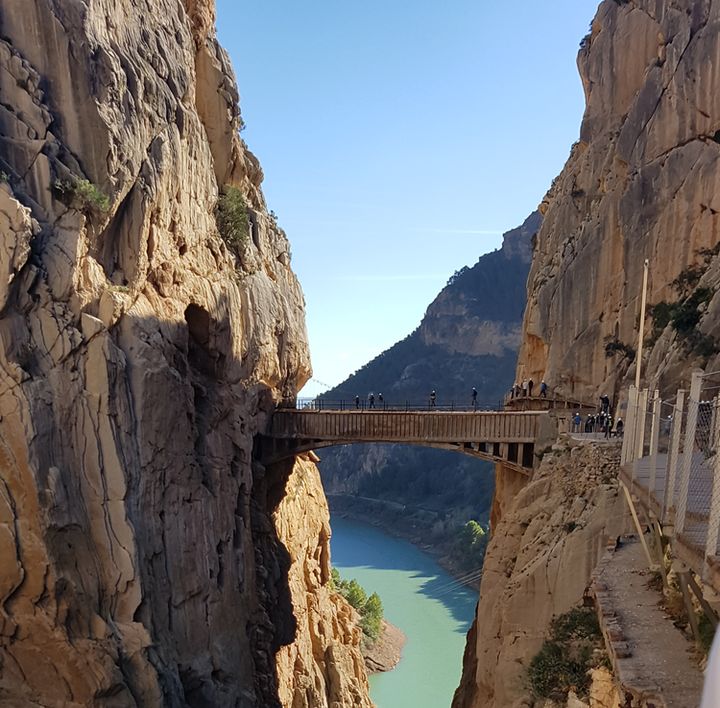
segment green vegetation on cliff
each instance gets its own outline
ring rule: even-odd
[[[467,572],[473,571],[481,568],[483,563],[488,540],[488,531],[474,520],[469,520],[459,531],[453,544],[451,559],[460,570]]]
[[[230,185],[226,185],[219,194],[215,212],[215,217],[218,230],[221,236],[232,252],[240,256],[248,243],[250,227],[249,217],[246,203],[239,189]]]
[[[568,612],[553,619],[550,629],[550,635],[536,655],[532,658],[528,670],[528,676],[531,688],[536,697],[557,700],[564,700],[572,689],[581,698],[586,696],[591,682],[588,671],[607,662],[607,657],[603,650],[604,645],[595,608],[582,607],[573,609]]]
[[[368,596],[366,591],[355,579],[347,580],[342,579],[339,572],[336,568],[332,568],[332,584],[334,588],[360,615],[360,626],[364,635],[370,643],[375,642],[381,634],[383,615],[383,607],[379,596],[374,592]]]

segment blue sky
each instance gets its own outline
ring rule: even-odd
[[[576,62],[578,46],[596,10],[597,0],[507,1],[450,0],[444,4],[425,0],[366,0],[362,3],[339,0],[217,0],[218,36],[233,60],[240,90],[246,141],[261,161],[265,174],[264,189],[269,208],[275,211],[292,244],[293,265],[305,292],[314,377],[333,386],[418,326],[425,309],[455,271],[500,246],[502,232],[518,225],[533,211],[561,169],[578,134],[584,103]],[[302,393],[313,396],[324,388],[313,382]]]

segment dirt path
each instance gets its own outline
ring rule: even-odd
[[[650,577],[641,543],[629,540],[604,558],[596,572],[593,588],[597,599],[601,625],[611,652],[618,679],[625,688],[643,699],[662,698],[659,704],[671,708],[698,708],[701,698],[703,676],[692,653],[693,646],[677,628],[659,605],[660,593],[646,586]]]

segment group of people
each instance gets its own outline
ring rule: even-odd
[[[471,406],[475,411],[477,408],[477,401],[478,393],[476,388],[472,386],[471,393]],[[432,390],[429,396],[429,400],[428,402],[429,408],[435,408],[437,398],[435,390]]]
[[[370,409],[376,409],[376,400],[375,396],[373,392],[368,394],[367,403],[367,407]],[[385,406],[384,398],[382,393],[379,393],[377,397],[377,403],[380,408],[384,408]],[[355,405],[356,409],[361,409],[361,402],[360,397],[356,395],[355,398]]]
[[[572,420],[572,432],[581,433],[603,433],[605,438],[616,437],[622,437],[624,432],[624,421],[619,417],[615,421],[610,412],[610,398],[605,394],[600,395],[600,408],[598,412],[593,414],[588,414],[584,420],[579,411],[575,411]]]
[[[385,409],[385,402],[382,392],[376,396],[372,391],[367,398],[367,409],[377,409],[375,408]],[[431,409],[436,408],[437,400],[436,390],[432,390],[429,395],[428,406]],[[471,393],[471,405],[474,411],[477,409],[477,405],[478,393],[476,388],[472,386]],[[355,404],[355,408],[359,410],[363,407],[360,397],[356,395],[354,400]]]
[[[510,398],[532,397],[533,395],[534,382],[532,378],[524,379],[520,384],[514,383],[510,390]],[[544,379],[540,382],[539,396],[543,398],[547,398],[548,387]]]

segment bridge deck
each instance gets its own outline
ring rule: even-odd
[[[388,411],[319,411],[279,410],[273,415],[269,432],[270,437],[287,439],[312,438],[321,440],[444,443],[463,441],[519,443],[532,443],[537,438],[539,417],[546,414],[535,412],[444,412],[426,411],[422,412]]]
[[[543,421],[551,420],[549,412],[421,411],[381,410],[313,410],[279,409],[272,416],[266,433],[259,441],[258,459],[266,463],[272,463],[307,450],[342,444],[369,442],[382,442],[421,445],[453,450],[494,462],[500,462],[526,473],[534,466],[534,444],[543,431]]]

